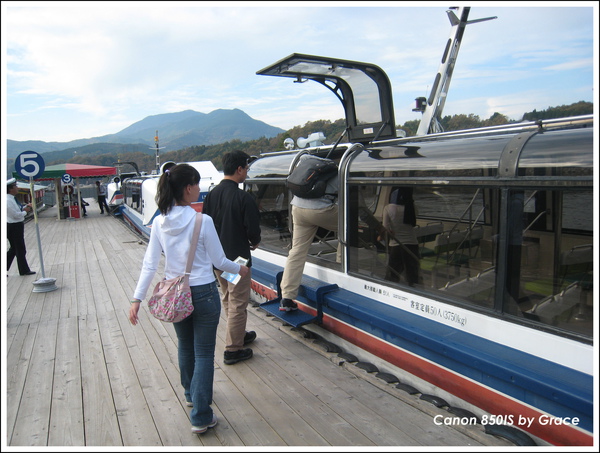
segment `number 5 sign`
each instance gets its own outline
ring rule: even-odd
[[[15,171],[24,179],[35,179],[43,173],[45,168],[45,163],[43,157],[39,154],[33,151],[25,151],[19,155],[15,161]]]

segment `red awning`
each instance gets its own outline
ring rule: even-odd
[[[116,175],[117,171],[116,167],[88,165],[80,164],[66,163],[64,164],[59,164],[46,167],[41,175],[35,179],[36,181],[43,180],[52,180],[57,178],[61,178],[64,174],[69,174],[72,178],[85,177],[99,177],[103,176]],[[17,178],[21,177],[13,171],[13,176]]]

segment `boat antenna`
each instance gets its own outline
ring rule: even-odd
[[[159,147],[159,141],[158,130],[156,130],[156,134],[154,138],[155,143],[156,165],[156,174],[158,175],[160,171],[159,148],[160,149],[164,149],[164,147],[160,148]],[[151,149],[153,148],[148,148]]]

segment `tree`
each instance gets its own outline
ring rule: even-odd
[[[524,113],[522,120],[525,121],[532,121],[557,118],[593,114],[593,103],[582,101],[568,105],[563,105],[555,107],[549,107],[545,110],[537,111],[535,108],[532,112]]]
[[[478,115],[471,114],[467,115],[463,114],[459,114],[451,117],[444,117],[442,124],[445,131],[452,131],[477,128],[481,126],[482,123]]]
[[[418,120],[409,120],[411,121],[407,121],[399,128],[405,131],[407,137],[414,136],[416,135],[420,121]]]

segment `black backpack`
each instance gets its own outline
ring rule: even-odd
[[[326,194],[326,188],[328,180],[337,175],[338,170],[337,165],[333,160],[308,154],[301,157],[299,162],[287,178],[287,186],[293,195],[303,198],[320,198]]]

